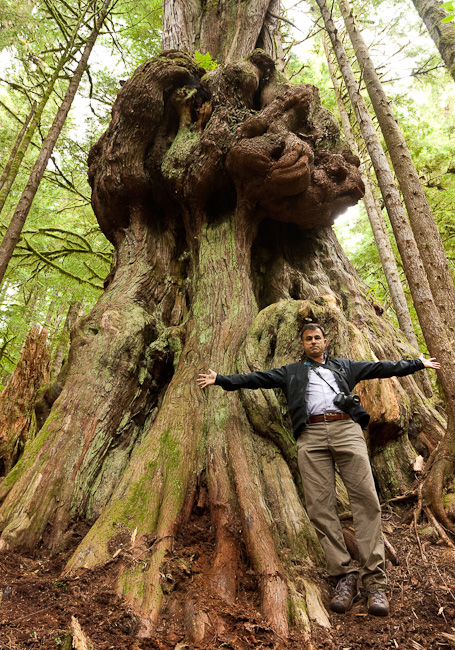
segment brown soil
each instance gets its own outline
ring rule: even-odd
[[[28,648],[55,650],[63,645],[73,615],[97,650],[169,650],[230,648],[234,650],[269,648],[282,648],[322,650],[361,650],[371,648],[428,649],[441,650],[455,648],[455,552],[440,545],[431,528],[419,530],[424,560],[412,527],[393,514],[384,517],[384,530],[398,554],[399,566],[389,566],[391,597],[391,615],[386,618],[371,617],[366,612],[365,597],[346,615],[330,614],[332,629],[315,629],[311,647],[301,634],[293,633],[287,644],[273,634],[259,614],[255,597],[257,587],[253,572],[246,568],[240,587],[236,604],[230,607],[210,597],[205,581],[206,569],[210,566],[213,544],[205,515],[196,516],[185,530],[163,569],[162,582],[164,590],[169,593],[168,604],[154,638],[145,640],[137,637],[137,622],[134,614],[115,593],[114,586],[118,562],[128,561],[127,543],[120,543],[115,560],[102,570],[90,571],[66,578],[62,573],[69,552],[52,559],[5,554],[0,557],[0,592],[1,596],[0,650],[20,650]],[[183,623],[195,611],[203,612],[206,634],[201,644],[185,642]],[[331,589],[321,572],[320,578],[328,603]]]

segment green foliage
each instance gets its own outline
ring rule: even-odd
[[[196,50],[194,56],[195,60],[206,70],[210,70],[215,69],[219,65],[217,61],[213,60],[209,52],[203,54]]]
[[[449,14],[448,16],[441,20],[442,23],[446,23],[451,22],[455,20],[455,2],[451,1],[449,1],[442,4],[441,7],[445,9]]]

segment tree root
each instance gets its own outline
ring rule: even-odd
[[[287,638],[289,633],[287,611],[288,591],[284,572],[280,561],[277,555],[275,544],[268,525],[264,517],[264,506],[257,501],[257,491],[251,489],[252,476],[249,469],[242,438],[244,430],[248,428],[248,424],[239,412],[239,417],[233,419],[232,427],[228,435],[229,449],[240,508],[242,515],[248,550],[256,572],[260,580],[262,610],[273,630],[281,637]]]
[[[427,517],[436,529],[440,536],[446,543],[451,548],[455,549],[455,543],[451,540],[449,536],[441,525],[431,511],[429,507],[424,507],[424,511]]]

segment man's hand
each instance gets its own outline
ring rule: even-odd
[[[209,368],[209,373],[207,374],[199,374],[198,377],[197,382],[199,386],[204,390],[207,386],[215,384],[216,376],[217,378],[217,373]]]
[[[439,369],[442,365],[440,363],[436,361],[436,358],[433,358],[425,359],[423,354],[420,355],[420,360],[421,360],[425,368]]]

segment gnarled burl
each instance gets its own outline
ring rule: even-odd
[[[81,519],[94,522],[69,561],[68,570],[97,566],[115,559],[118,565],[118,588],[138,614],[141,635],[150,635],[167,611],[185,626],[192,644],[223,629],[223,606],[213,611],[213,602],[233,604],[253,571],[263,616],[281,637],[287,636],[289,623],[310,629],[312,621],[329,625],[320,592],[311,577],[314,565],[322,562],[321,551],[303,507],[296,470],[295,445],[281,396],[274,392],[202,393],[194,381],[198,373],[211,367],[224,374],[278,366],[300,358],[299,329],[312,318],[326,326],[336,356],[397,359],[415,354],[385,316],[380,317],[365,297],[366,289],[345,257],[330,227],[337,214],[360,199],[363,193],[357,160],[342,144],[335,118],[320,105],[316,87],[286,84],[269,57],[257,50],[246,60],[206,72],[185,53],[170,50],[140,67],[118,94],[109,128],[89,154],[89,176],[93,191],[93,207],[102,230],[115,247],[114,264],[99,302],[73,329],[65,383],[41,431],[0,487],[1,546],[32,548],[41,542],[55,551],[71,541],[74,523]],[[442,434],[441,420],[422,394],[417,376],[371,383],[359,389],[373,416],[370,437],[373,462],[382,494],[399,494],[414,481],[411,463],[417,450],[426,453]],[[186,553],[183,572],[180,558],[190,525],[205,535],[205,557]],[[211,598],[210,618],[203,612],[207,595]]]

